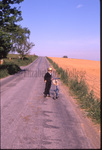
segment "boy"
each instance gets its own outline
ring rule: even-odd
[[[45,98],[48,94],[48,97],[50,97],[50,92],[49,92],[51,87],[52,73],[52,68],[50,67],[49,66],[48,71],[45,75],[44,78],[45,83],[46,83],[45,87],[44,96]]]

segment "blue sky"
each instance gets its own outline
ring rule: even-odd
[[[19,24],[23,27],[27,27],[31,31],[30,40],[32,42],[36,45],[31,49],[31,54],[35,54],[41,56],[62,57],[66,55],[70,58],[84,59],[95,60],[100,60],[100,0],[25,0],[20,4],[22,13],[23,21],[19,22]]]

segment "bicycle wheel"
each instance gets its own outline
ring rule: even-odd
[[[59,89],[57,87],[56,98],[56,100],[59,96],[58,97],[59,94]]]

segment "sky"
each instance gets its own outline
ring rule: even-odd
[[[68,56],[68,58],[84,59],[93,60],[99,61],[100,59],[100,0],[24,0],[23,2],[18,5],[22,7],[19,9],[23,12],[22,13],[23,20],[18,23],[23,27],[27,27],[30,31],[31,32],[30,37],[30,42],[32,42],[36,45],[31,49],[31,54],[35,54],[39,56],[59,57]]]

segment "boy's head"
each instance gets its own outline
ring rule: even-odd
[[[48,69],[49,72],[52,72],[52,68],[50,66]]]

